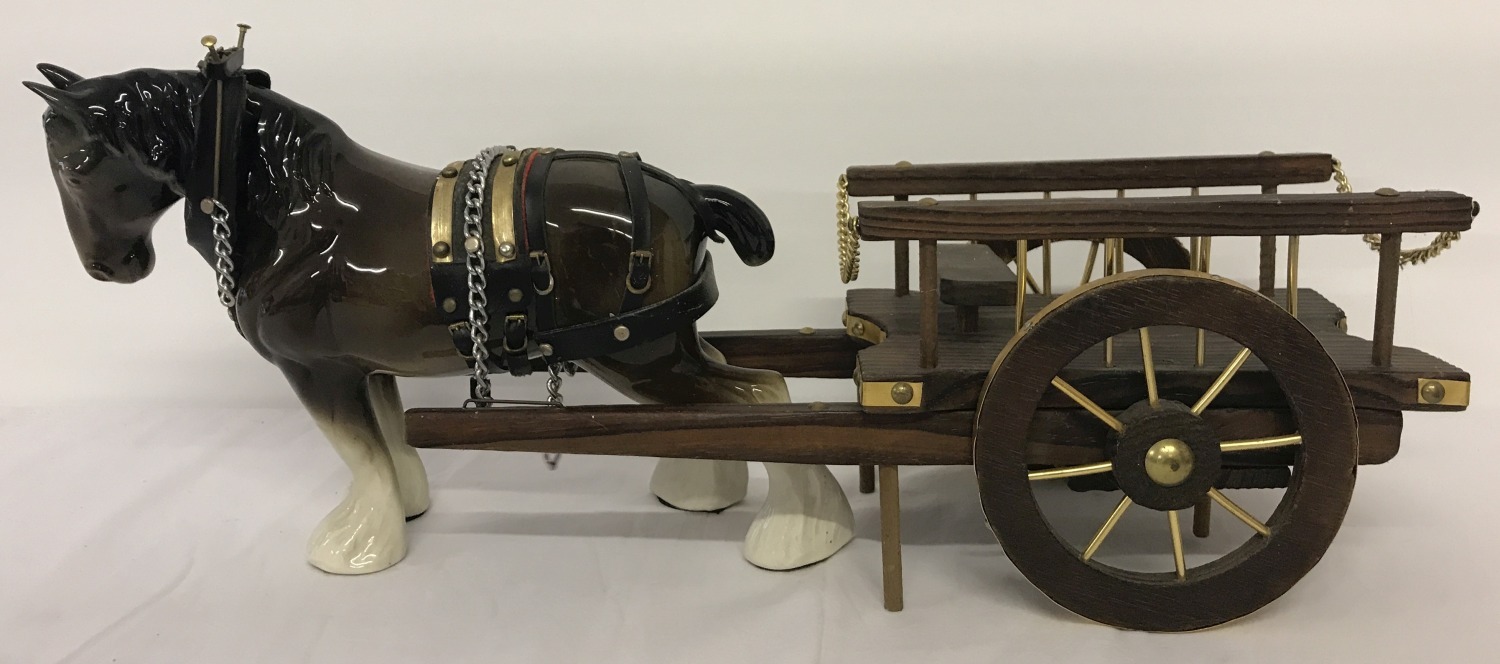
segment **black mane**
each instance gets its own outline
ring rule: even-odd
[[[195,107],[202,93],[202,80],[197,72],[142,69],[82,81],[74,88],[87,96],[91,129],[103,142],[148,168],[175,175],[179,181],[185,180],[193,154],[196,131]],[[245,139],[252,144],[241,147],[250,168],[245,175],[244,188],[255,211],[271,222],[298,208],[309,205],[331,190],[325,182],[331,171],[333,151],[330,140],[338,128],[322,116],[270,90],[250,88]]]
[[[86,79],[69,88],[70,92],[81,94],[87,106],[88,129],[106,144],[147,167],[165,173],[177,173],[191,153],[195,129],[192,108],[202,89],[193,72],[138,69],[115,75]]]

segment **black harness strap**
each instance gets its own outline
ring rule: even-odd
[[[632,236],[632,247],[625,283],[626,292],[622,300],[621,314],[640,308],[651,285],[651,275],[653,256],[651,249],[652,237],[652,224],[650,207],[642,165],[638,153],[623,152],[618,155],[620,172],[633,223]]]
[[[195,110],[196,131],[192,166],[186,184],[185,226],[189,243],[212,265],[215,261],[212,214],[214,210],[212,201],[218,201],[228,212],[232,242],[237,245],[241,234],[236,232],[237,219],[245,212],[239,194],[240,148],[247,97],[247,78],[243,69],[244,53],[240,48],[213,49],[198,65],[205,81],[203,93]]]
[[[651,305],[628,312],[616,317],[543,332],[538,335],[540,341],[553,347],[556,356],[568,360],[596,357],[623,350],[643,342],[671,334],[686,322],[698,319],[716,303],[718,294],[710,255],[705,254],[702,270],[693,284],[683,291]]]
[[[550,148],[532,151],[524,161],[520,175],[521,209],[520,220],[529,270],[528,290],[533,304],[531,321],[519,331],[529,338],[535,338],[539,331],[552,328],[555,324],[553,305],[553,294],[555,283],[547,250],[546,220],[547,214],[546,192],[549,173],[557,151]],[[525,373],[531,372],[524,352],[515,357],[514,365],[520,366]],[[517,373],[515,368],[508,364],[513,374]]]
[[[647,175],[674,186],[704,214],[686,186],[642,163],[635,153],[614,154],[546,149],[517,151],[512,148],[501,154],[492,166],[482,214],[491,353],[494,369],[522,375],[545,370],[550,364],[586,359],[617,352],[669,334],[688,321],[696,320],[712,307],[718,294],[709,258],[689,288],[646,307],[643,298],[652,286],[652,219],[647,187]],[[614,163],[618,168],[632,226],[631,252],[620,314],[567,328],[555,328],[554,278],[547,245],[547,193],[550,170],[559,160],[588,159]],[[471,169],[468,162],[459,162],[442,171],[434,187],[432,276],[434,301],[461,355],[472,363],[472,339],[468,325],[468,295],[464,224],[465,195]],[[513,229],[513,236],[506,237],[505,228]]]

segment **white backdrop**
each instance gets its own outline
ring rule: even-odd
[[[986,537],[964,472],[923,470],[940,491],[917,499],[942,516],[908,556],[909,611],[892,617],[879,610],[873,501],[854,495],[861,537],[833,562],[787,576],[757,572],[737,560],[737,529],[755,512],[755,496],[719,521],[674,521],[642,497],[650,465],[626,460],[568,460],[573,470],[537,478],[529,455],[433,454],[436,529],[469,532],[446,507],[483,495],[475,513],[499,520],[523,503],[533,526],[442,539],[455,558],[412,558],[388,574],[336,584],[300,563],[301,539],[342,488],[341,469],[276,373],[236,336],[214,298],[212,270],[186,246],[175,210],[158,226],[156,273],[128,288],[89,279],[75,259],[44,157],[39,100],[19,85],[44,60],[93,76],[136,67],[191,68],[205,32],[230,40],[235,21],[250,22],[248,62],[271,73],[277,90],[334,118],[364,145],[407,161],[440,166],[494,143],[640,151],[646,160],[691,180],[729,185],[753,197],[774,220],[778,257],[759,269],[719,260],[721,299],[703,328],[837,327],[844,287],[836,279],[832,213],[834,179],[848,164],[1324,151],[1343,159],[1357,188],[1449,189],[1500,202],[1497,9],[1480,2],[1035,3],[741,2],[159,3],[74,1],[57,5],[9,3],[1,10],[0,181],[9,208],[0,264],[0,661],[153,659],[159,651],[211,660],[321,661],[448,649],[444,658],[511,656],[521,660],[871,660],[951,649],[979,662],[1017,651],[1111,658],[1165,652],[1196,660],[1204,648],[1247,661],[1273,641],[1285,659],[1363,650],[1367,658],[1500,646],[1494,626],[1500,583],[1483,553],[1500,544],[1488,528],[1500,514],[1481,486],[1500,457],[1485,434],[1497,411],[1484,386],[1500,369],[1489,340],[1497,297],[1489,261],[1500,244],[1488,216],[1436,263],[1404,271],[1396,337],[1471,370],[1479,384],[1469,414],[1407,417],[1407,447],[1391,465],[1364,470],[1346,531],[1315,575],[1261,617],[1195,637],[1146,637],[1083,624],[1041,601]],[[1306,239],[1302,280],[1346,307],[1353,331],[1370,329],[1376,259],[1354,237]],[[509,551],[510,575],[577,575],[578,557],[661,556],[685,563],[620,569],[603,587],[545,596],[476,591],[495,563],[463,551]],[[387,617],[417,598],[439,611],[454,597],[483,597],[491,614],[445,617],[446,632],[430,612],[390,650],[367,617],[347,618],[335,596]],[[237,617],[219,597],[262,598],[289,621],[302,611],[321,626],[259,641],[246,630],[285,626]],[[606,595],[618,613],[661,616],[607,637],[578,638]],[[1214,267],[1243,281],[1254,278],[1255,240],[1216,242]],[[466,388],[462,380],[402,382],[410,405],[453,404]],[[164,562],[140,537],[199,550],[198,565],[153,581]],[[630,526],[548,525],[551,509],[628,514]],[[515,613],[540,601],[555,613],[557,630],[507,628]],[[255,573],[215,563],[211,545],[226,540],[255,553]],[[863,286],[890,283],[888,247],[867,245]],[[585,376],[566,387],[571,404],[621,400]],[[796,382],[799,399],[849,399],[848,383]],[[979,556],[987,567],[983,584],[950,573]],[[507,383],[500,393],[535,399],[539,381]],[[180,518],[175,529],[121,504]],[[554,504],[514,490],[511,479],[558,499]],[[196,637],[163,650],[162,629]],[[801,627],[748,619],[759,610]]]

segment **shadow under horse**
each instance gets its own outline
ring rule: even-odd
[[[406,164],[359,146],[328,118],[259,85],[247,89],[237,142],[242,155],[233,178],[242,196],[236,212],[231,316],[243,337],[282,373],[353,474],[346,497],[314,530],[308,546],[308,562],[327,572],[350,574],[377,572],[403,559],[407,549],[404,521],[429,509],[426,470],[406,440],[396,376],[460,375],[469,371],[434,294],[429,213],[439,169]],[[51,165],[75,247],[87,273],[104,282],[131,283],[147,276],[153,267],[152,228],[165,210],[187,194],[204,164],[193,158],[202,136],[194,110],[207,85],[200,72],[144,69],[86,79],[57,66],[38,65],[49,84],[25,83],[49,104],[43,118]],[[607,319],[620,314],[633,230],[618,171],[587,160],[559,161],[547,178],[545,233],[555,285],[548,297],[558,321],[565,324]],[[768,261],[774,248],[769,223],[753,203],[729,189],[693,185],[651,168],[645,181],[650,203],[651,284],[642,305],[664,300],[691,286],[708,267],[707,240],[726,236],[746,264]],[[588,371],[625,395],[644,403],[775,403],[789,400],[782,375],[734,366],[698,335],[693,317],[624,349],[579,359]],[[826,467],[767,463],[768,497],[745,539],[744,557],[761,568],[790,569],[826,559],[852,538],[852,515],[846,498]],[[650,487],[664,503],[686,510],[718,511],[744,498],[748,474],[744,461],[660,460]],[[189,236],[208,237],[188,208]],[[212,247],[197,246],[213,265]]]

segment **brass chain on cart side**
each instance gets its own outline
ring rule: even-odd
[[[1426,247],[1401,251],[1399,263],[1402,267],[1409,265],[1424,263],[1436,257],[1460,239],[1460,233],[1455,231],[1442,231]],[[1333,178],[1337,185],[1337,193],[1353,193],[1353,189],[1339,159],[1333,159]],[[1379,251],[1381,246],[1380,236],[1376,234],[1364,234],[1363,241],[1375,251]]]
[[[840,276],[843,283],[850,283],[859,277],[859,256],[860,248],[858,234],[858,218],[850,212],[848,197],[848,181],[846,175],[840,174],[837,183],[836,208],[837,212],[837,230]]]

